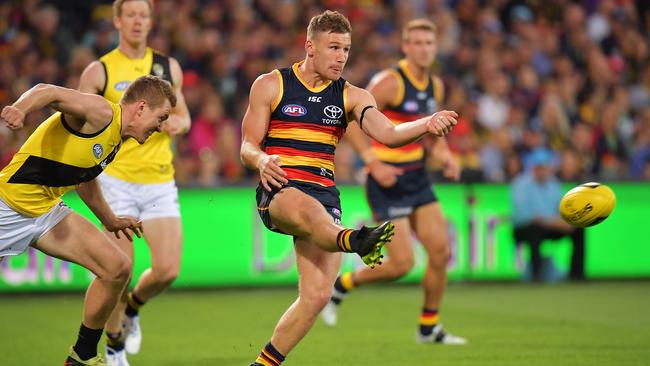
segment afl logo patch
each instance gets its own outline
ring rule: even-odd
[[[129,85],[130,85],[130,81],[121,81],[114,84],[114,89],[118,91],[122,91],[126,90]]]
[[[326,116],[332,119],[338,119],[342,117],[343,113],[342,109],[340,107],[333,105],[329,105],[325,107],[323,111]]]
[[[101,144],[95,144],[92,149],[93,151],[93,153],[96,159],[100,159],[103,155],[104,150]]]
[[[303,116],[307,114],[307,112],[306,108],[300,105],[294,104],[289,104],[282,107],[282,113],[289,116],[298,117]]]
[[[164,74],[164,69],[162,65],[157,63],[156,63],[152,65],[152,74],[158,77],[162,77]]]
[[[419,106],[417,102],[412,100],[408,100],[404,102],[403,107],[405,111],[413,113],[417,112],[419,108]]]

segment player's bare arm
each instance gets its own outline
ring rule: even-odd
[[[130,241],[132,241],[132,233],[141,238],[142,224],[136,218],[129,216],[116,216],[110,208],[105,200],[97,179],[79,184],[76,190],[80,197],[100,221],[107,231],[113,232],[118,239],[120,238],[120,231]]]
[[[460,180],[461,170],[462,170],[460,165],[451,151],[447,143],[446,138],[442,137],[433,137],[433,135],[429,141],[429,148],[431,157],[430,161],[433,162],[436,167],[442,167],[444,176],[455,181]],[[436,97],[438,104],[442,105],[445,93],[444,84],[438,76],[433,76],[432,81],[435,86],[435,90],[439,92]]]
[[[72,128],[82,133],[91,134],[101,130],[111,121],[113,112],[109,103],[101,96],[83,93],[75,90],[48,84],[38,84],[22,95],[13,105],[4,107],[0,116],[10,129],[22,128],[26,114],[47,106],[64,113],[66,121]]]
[[[429,133],[437,136],[445,136],[457,122],[457,113],[453,111],[439,111],[430,116],[396,126],[384,115],[378,109],[374,98],[368,91],[349,84],[348,93],[348,99],[350,103],[350,108],[349,113],[360,125],[364,132],[379,142],[389,147],[398,147],[417,140],[425,135]]]
[[[242,124],[242,144],[240,154],[242,163],[247,167],[259,170],[261,182],[264,188],[270,191],[272,186],[278,188],[287,183],[286,174],[281,168],[281,163],[278,155],[268,155],[262,151],[262,144],[268,130],[272,106],[280,95],[280,85],[276,70],[272,72],[261,75],[252,85],[249,97],[249,103]]]
[[[106,77],[104,65],[100,61],[96,60],[91,63],[85,68],[80,77],[79,85],[78,90],[85,93],[96,94],[101,93],[105,86],[106,82]]]
[[[174,58],[170,57],[169,59],[173,86],[177,100],[176,106],[172,110],[172,112],[167,121],[164,123],[163,128],[168,134],[172,136],[176,135],[183,134],[189,131],[191,124],[190,114],[182,93],[182,85],[183,79],[182,74],[182,70],[178,61]]]
[[[403,170],[395,166],[381,162],[374,154],[367,136],[359,127],[358,124],[349,124],[345,137],[351,144],[363,161],[369,174],[383,187],[390,187],[395,184],[399,175],[403,174]],[[367,89],[372,94],[375,99],[378,109],[381,110],[390,105],[394,104],[396,94],[399,94],[399,80],[393,70],[384,70],[372,78]]]

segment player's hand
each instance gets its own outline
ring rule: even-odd
[[[461,174],[461,170],[462,170],[460,166],[454,157],[450,153],[446,160],[443,171],[443,176],[454,181],[459,181]]]
[[[107,231],[114,233],[117,239],[120,239],[120,231],[129,241],[133,241],[132,233],[139,238],[142,236],[142,222],[133,217],[129,216],[115,216],[114,219],[107,223],[104,223],[104,227],[105,227]]]
[[[438,137],[442,137],[449,133],[452,129],[457,123],[458,114],[456,112],[444,110],[434,113],[431,118],[427,123],[427,128],[430,133]]]
[[[6,124],[9,129],[16,130],[22,128],[24,124],[25,115],[23,111],[13,106],[5,106],[0,114],[0,120]]]
[[[189,126],[187,126],[183,123],[178,120],[173,118],[171,116],[163,123],[162,128],[165,131],[171,136],[181,135],[186,133],[189,129]]]
[[[398,176],[402,175],[404,171],[402,169],[389,164],[384,163],[379,160],[375,160],[366,166],[368,172],[378,183],[382,187],[386,188],[394,186],[396,184]]]
[[[285,178],[287,174],[281,167],[280,157],[277,155],[265,155],[258,163],[258,167],[262,185],[268,191],[272,190],[271,186],[280,188],[289,181]]]

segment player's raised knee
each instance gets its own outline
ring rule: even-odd
[[[175,264],[166,265],[155,267],[153,267],[153,271],[156,279],[159,283],[164,284],[170,284],[174,282],[178,276],[180,271],[180,266]]]

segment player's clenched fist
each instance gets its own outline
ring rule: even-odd
[[[427,128],[430,133],[438,137],[442,137],[449,133],[451,130],[457,123],[458,114],[456,112],[444,110],[434,113],[431,118],[427,123]]]
[[[5,123],[6,123],[7,127],[14,130],[22,128],[24,123],[25,115],[23,111],[13,106],[5,106],[2,110],[0,115],[0,119]]]

